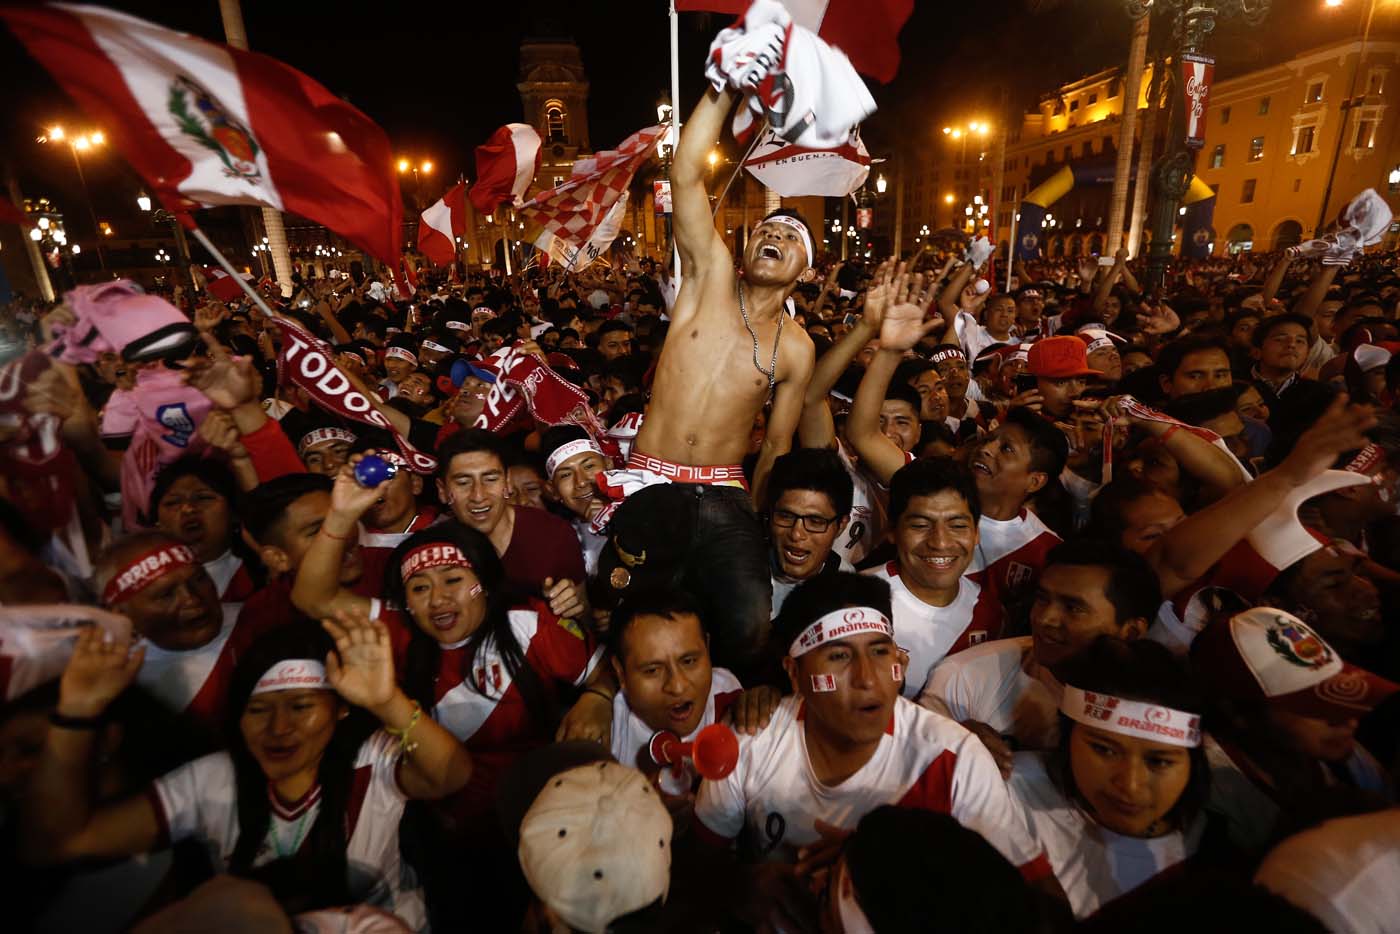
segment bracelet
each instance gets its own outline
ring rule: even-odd
[[[346,542],[351,540],[349,536],[339,536],[328,531],[323,522],[323,524],[318,531],[334,541]]]
[[[584,689],[583,693],[592,693],[602,698],[610,704],[614,701],[614,697],[595,687],[590,686]]]
[[[401,730],[386,725],[384,729],[390,735],[399,738],[400,755],[412,754],[418,747],[418,743],[409,743],[409,735],[421,718],[422,712],[421,705],[415,700],[414,710],[407,724]]]
[[[65,715],[55,710],[50,712],[49,717],[50,725],[71,730],[96,730],[102,726],[104,719],[102,715],[86,717],[78,717]]]

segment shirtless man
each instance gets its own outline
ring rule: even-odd
[[[753,502],[762,502],[767,476],[775,459],[789,450],[814,362],[814,346],[800,326],[785,327],[784,301],[801,273],[812,264],[812,236],[805,222],[793,213],[775,212],[755,227],[743,258],[742,277],[736,276],[732,256],[714,226],[706,185],[706,156],[735,102],[731,93],[708,91],[697,107],[679,142],[672,168],[675,238],[682,265],[682,283],[671,314],[671,326],[658,363],[650,406],[631,453],[628,467],[650,470],[679,483],[695,485],[695,537],[687,570],[703,570],[706,585],[698,591],[711,594],[716,606],[705,608],[714,630],[716,662],[741,669],[758,654],[768,625],[771,594],[764,537],[747,494],[741,468],[754,418],[771,396],[774,403],[754,473]]]

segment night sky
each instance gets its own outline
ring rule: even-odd
[[[522,118],[517,90],[518,48],[522,37],[570,35],[578,41],[590,79],[590,118],[593,146],[605,149],[655,119],[655,105],[669,84],[665,0],[608,0],[473,2],[348,3],[325,0],[244,0],[244,15],[251,47],[302,70],[365,111],[386,130],[399,153],[432,160],[440,167],[433,196],[462,170],[471,175],[471,150],[501,124]],[[870,84],[881,110],[865,126],[866,143],[876,155],[905,133],[902,141],[942,145],[939,129],[946,122],[992,117],[1003,88],[1012,107],[1033,108],[1038,91],[1125,60],[1129,26],[1121,0],[982,0],[965,3],[921,0],[900,37],[904,61],[891,85]],[[85,127],[81,114],[5,30],[0,27],[0,85],[6,92],[0,120],[0,158],[16,166],[26,195],[77,198],[77,183],[68,155],[34,143],[50,122]],[[1223,76],[1281,59],[1297,49],[1357,31],[1358,0],[1339,11],[1322,11],[1322,0],[1276,0],[1265,27],[1251,33],[1223,20],[1209,44]],[[217,0],[122,0],[109,5],[167,26],[222,41]],[[84,161],[100,218],[130,217],[140,182],[114,153]],[[688,109],[701,92],[703,52],[727,17],[681,14],[681,73],[683,106]],[[1395,25],[1379,14],[1375,33]],[[1168,31],[1154,26],[1154,44]]]

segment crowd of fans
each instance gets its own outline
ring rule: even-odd
[[[20,298],[0,311],[0,689],[0,817],[18,930],[627,930],[1018,931],[1162,929],[1394,930],[1397,923],[1396,692],[1400,567],[1399,274],[1394,253],[1369,253],[1342,267],[1268,253],[1178,263],[1156,292],[1124,255],[1016,263],[1012,272],[947,243],[883,262],[824,257],[791,289],[787,325],[813,348],[796,431],[775,438],[781,402],[754,416],[738,478],[749,539],[715,522],[687,474],[622,496],[629,453],[654,404],[660,355],[699,347],[666,266],[625,256],[585,270],[423,271],[411,298],[358,264],[319,278],[302,269],[289,297],[265,283],[260,304],[184,296],[200,340],[171,359],[129,352],[143,332],[130,286],[83,286],[52,307]],[[528,406],[491,432],[477,426],[502,381],[506,347],[582,389],[596,418],[541,424]],[[279,317],[324,341],[338,371],[371,402],[381,427],[328,410],[278,368],[288,338]],[[740,734],[732,771],[702,779],[699,760],[658,765],[651,738],[663,729],[688,742],[716,722]],[[767,337],[713,352],[719,377],[783,390],[779,326],[768,370]],[[132,340],[70,363],[51,349],[121,306]],[[777,242],[805,222],[791,214],[754,229]],[[405,457],[400,439],[437,459],[431,473]]]

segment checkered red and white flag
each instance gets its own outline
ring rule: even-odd
[[[519,209],[517,213],[528,222],[538,224],[548,233],[579,249],[587,244],[612,207],[627,190],[636,171],[651,155],[666,131],[666,127],[659,125],[639,130],[630,136],[615,150],[599,152],[595,156],[575,162],[570,178],[556,188],[541,192]]]

